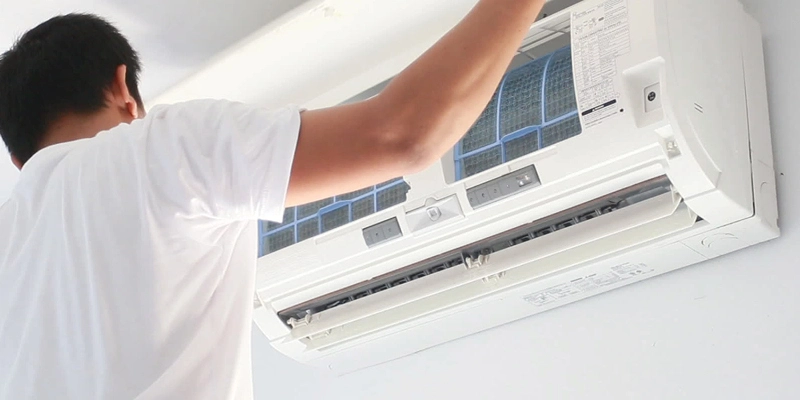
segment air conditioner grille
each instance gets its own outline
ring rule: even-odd
[[[518,138],[507,141],[505,145],[506,159],[509,161],[522,157],[539,149],[539,137],[538,132],[522,136]]]
[[[580,133],[581,128],[579,118],[576,114],[566,119],[552,125],[542,128],[542,147],[548,147],[573,137]]]
[[[499,92],[496,91],[489,104],[475,124],[459,143],[460,154],[467,154],[494,144],[497,139],[497,114],[498,98]]]
[[[554,54],[550,60],[545,88],[545,121],[551,122],[561,117],[577,111],[577,104],[575,94],[575,88],[573,78],[572,59],[570,51],[559,51]]]
[[[505,81],[502,85],[499,126],[501,136],[506,136],[527,127],[541,125],[543,119],[542,112],[542,85],[544,78],[544,72],[550,57],[546,57],[529,63],[509,73]]]
[[[503,160],[502,148],[498,146],[493,147],[463,158],[461,160],[464,176],[471,176],[502,164]]]
[[[347,224],[402,203],[406,201],[410,186],[402,179],[395,179],[375,186],[343,195],[296,207],[286,209],[281,224],[263,222],[259,223],[260,250],[259,255],[264,256]]]
[[[464,179],[580,134],[582,130],[577,112],[572,64],[571,47],[566,47],[522,66],[508,73],[490,103],[476,123],[454,149],[456,180]],[[547,140],[543,140],[542,134],[549,133]]]

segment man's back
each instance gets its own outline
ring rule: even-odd
[[[294,111],[270,113],[221,102],[197,102],[154,110],[149,118],[105,132],[92,139],[65,143],[43,149],[24,166],[19,183],[8,202],[0,208],[0,324],[0,399],[35,398],[170,398],[215,399],[251,397],[250,342],[255,263],[257,252],[255,217],[279,215],[300,119]],[[258,167],[233,158],[230,149],[251,144],[281,149],[285,156],[278,159],[251,158],[252,162],[274,167],[264,192],[276,186],[272,204],[262,204],[262,211],[253,214],[246,203],[222,194],[243,191],[230,173]],[[245,119],[260,129],[234,131],[233,122]],[[215,209],[240,210],[239,216]]]
[[[222,101],[202,101],[155,109],[147,118],[137,83],[142,64],[126,38],[107,21],[89,14],[71,14],[55,17],[26,32],[10,50],[0,55],[0,133],[15,165],[23,170],[18,186],[0,213],[0,399],[43,398],[105,399],[150,398],[220,399],[250,397],[250,333],[256,254],[256,220],[281,221],[284,207],[301,205],[419,172],[436,162],[454,146],[484,110],[545,0],[481,0],[464,20],[374,97],[356,103],[299,113],[294,106],[271,112]]]

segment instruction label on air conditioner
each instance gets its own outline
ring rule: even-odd
[[[573,51],[573,63],[577,102],[583,127],[587,128],[598,124],[623,112],[623,108],[620,102],[621,84],[617,74],[617,57],[630,52],[630,30],[627,0],[606,0],[589,9],[574,11],[571,16]]]
[[[589,275],[564,284],[554,286],[544,290],[524,297],[524,300],[538,307],[540,307],[564,298],[589,292],[609,286],[631,279],[654,272],[654,269],[650,268],[645,264],[638,264],[626,263],[611,268],[609,272]]]

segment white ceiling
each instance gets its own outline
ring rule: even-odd
[[[30,1],[3,2],[3,11],[0,15],[0,50],[8,49],[16,37],[38,24],[55,15],[71,12],[89,12],[98,14],[112,21],[129,39],[141,54],[144,65],[142,84],[143,96],[149,99],[154,97],[195,71],[212,57],[296,6],[302,4],[303,0],[150,0],[125,1],[121,0],[34,0]]]
[[[21,34],[55,15],[72,12],[88,12],[98,14],[112,21],[129,39],[140,53],[144,66],[141,89],[146,100],[154,98],[198,70],[218,53],[231,46],[286,12],[301,4],[305,0],[139,0],[135,1],[117,0],[42,0],[12,1],[3,1],[0,16],[0,52],[7,50]],[[16,180],[17,172],[4,152],[0,151],[0,203],[7,197]]]

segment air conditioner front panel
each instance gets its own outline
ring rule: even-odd
[[[384,263],[375,258],[393,258],[396,251],[430,247],[427,251],[436,251],[429,241],[441,241],[437,238],[425,238],[427,232],[416,232],[371,250],[362,238],[364,229],[395,217],[402,232],[412,232],[408,215],[425,207],[427,203],[457,198],[462,215],[429,230],[441,232],[444,228],[453,236],[492,224],[499,218],[497,230],[511,229],[515,221],[497,216],[534,203],[540,204],[571,196],[581,189],[590,190],[558,204],[563,209],[591,200],[599,194],[591,191],[607,189],[617,190],[662,174],[667,163],[661,138],[650,128],[631,130],[629,124],[632,114],[621,113],[615,120],[607,119],[604,127],[598,126],[584,131],[578,122],[574,99],[563,90],[570,87],[572,81],[565,77],[571,70],[569,49],[562,49],[544,58],[532,80],[514,84],[513,76],[518,72],[536,68],[537,61],[512,72],[498,91],[498,100],[488,107],[481,120],[454,152],[430,169],[415,176],[405,177],[411,189],[405,195],[408,200],[398,207],[371,215],[311,240],[279,251],[264,260],[272,264],[270,269],[264,271],[262,288],[279,293],[286,293],[281,289],[269,286],[276,285],[287,287],[314,286],[321,282],[306,280],[303,275],[313,275],[312,267],[325,268],[327,282],[346,270],[365,267],[390,268],[391,264]],[[502,203],[476,209],[470,200],[470,191],[474,188],[503,176],[532,166],[541,186]],[[322,212],[310,222],[315,232],[321,231],[325,213],[340,212],[354,214],[357,204],[327,201]],[[537,110],[520,118],[516,112],[504,118],[504,104],[531,104],[536,101]],[[520,96],[518,86],[529,86],[524,92],[536,95]],[[334,260],[329,264],[308,262],[309,257],[313,261],[324,259]],[[303,284],[284,280],[290,276],[303,280]],[[520,215],[520,223],[537,215]],[[467,236],[461,237],[462,245],[473,239]],[[267,232],[265,240],[281,232]],[[376,276],[384,272],[377,269],[372,272]],[[292,259],[303,260],[303,264],[293,263]],[[448,177],[446,165],[454,173]],[[545,76],[546,72],[552,73],[550,81]],[[527,151],[515,153],[520,148]],[[300,231],[293,234],[299,238]]]

